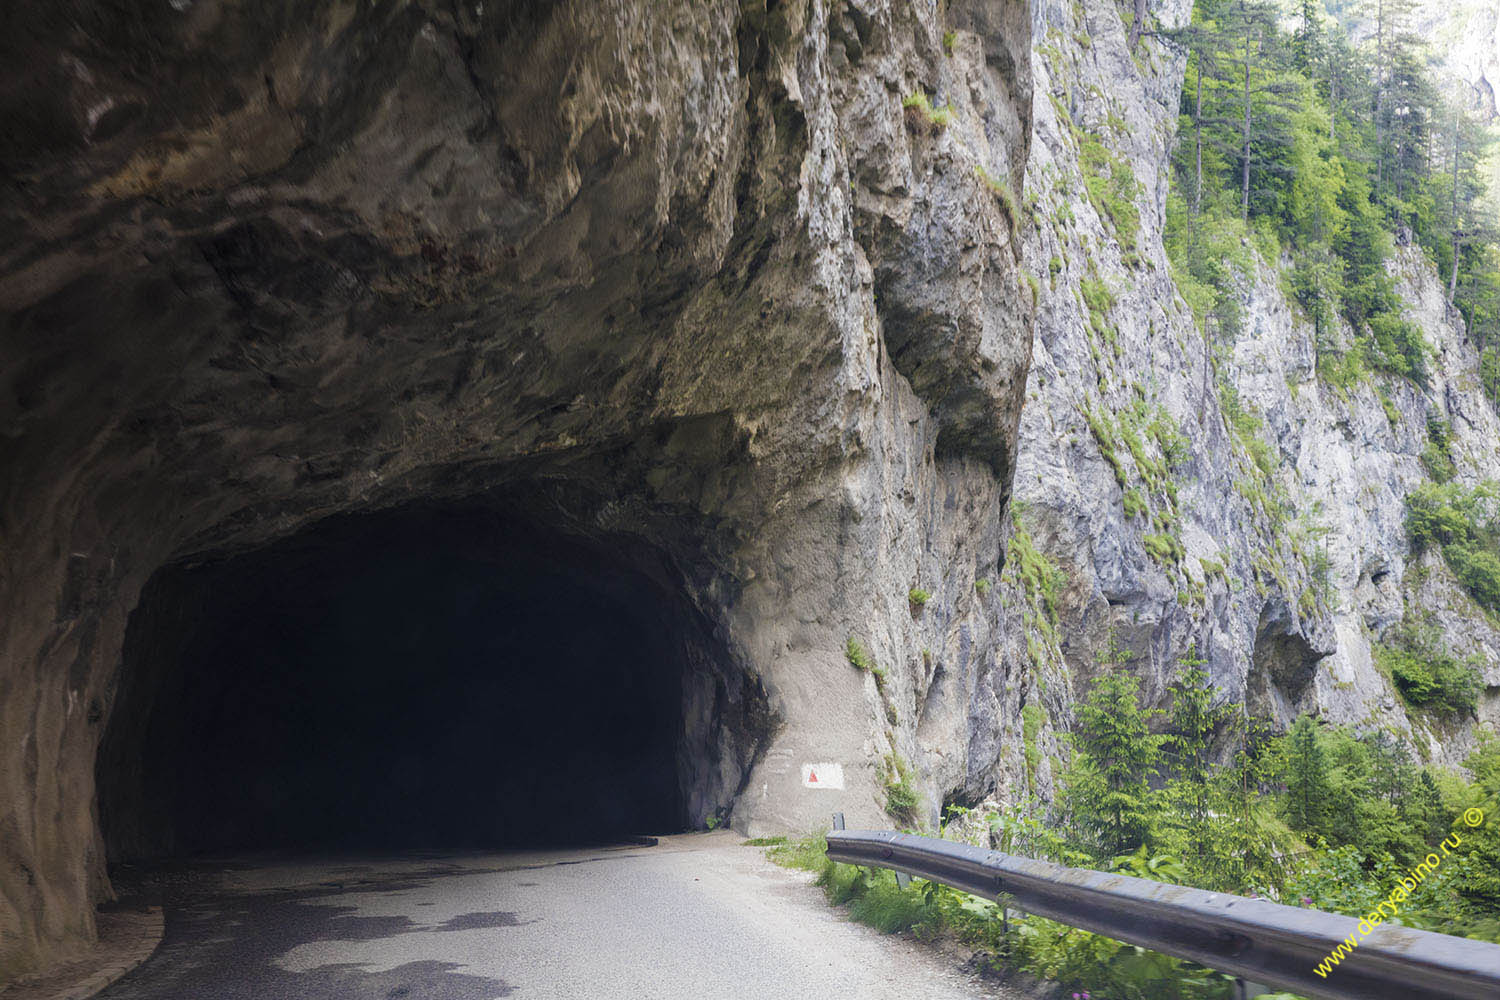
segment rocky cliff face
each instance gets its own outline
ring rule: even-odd
[[[1239,333],[1206,340],[1174,287],[1161,240],[1181,62],[1151,37],[1132,55],[1115,4],[1005,1],[632,3],[165,4],[139,14],[84,2],[17,7],[5,33],[3,220],[13,237],[0,252],[0,532],[0,796],[0,977],[69,956],[92,936],[92,904],[110,895],[95,802],[128,816],[128,838],[154,843],[128,740],[199,605],[185,574],[263,565],[338,514],[462,509],[464,524],[508,523],[567,548],[565,575],[627,563],[662,610],[652,621],[686,666],[677,766],[691,825],[726,819],[750,833],[812,828],[838,808],[854,823],[887,825],[885,783],[909,762],[927,821],[947,802],[1050,794],[1053,744],[1112,637],[1157,700],[1191,648],[1223,693],[1284,721],[1302,710],[1394,728],[1435,758],[1454,760],[1470,736],[1409,719],[1370,660],[1370,643],[1410,605],[1435,609],[1457,648],[1487,657],[1484,717],[1500,715],[1498,639],[1440,564],[1414,561],[1400,522],[1432,413],[1451,422],[1461,479],[1500,476],[1495,413],[1475,390],[1475,357],[1414,250],[1396,261],[1413,315],[1438,349],[1432,384],[1334,389],[1317,379],[1312,336],[1263,266],[1241,288]],[[844,790],[809,788],[803,764],[841,763]],[[483,528],[443,544],[503,553]],[[1152,13],[1180,25],[1189,5],[1172,0]],[[871,667],[850,664],[851,638]]]
[[[110,894],[96,814],[95,753],[113,710],[127,623],[153,573],[263,548],[333,515],[421,504],[501,511],[617,562],[627,553],[696,625],[681,640],[688,667],[679,776],[697,824],[728,816],[742,830],[809,828],[840,807],[858,822],[881,823],[884,758],[915,759],[938,787],[966,775],[967,687],[994,643],[996,613],[974,586],[997,571],[1031,326],[1014,213],[1001,192],[1019,189],[1030,135],[1029,23],[1011,2],[638,3],[19,4],[4,19],[5,248],[0,252],[1,660],[0,978],[69,956],[92,937],[92,904]],[[148,662],[193,610],[180,589],[131,623]],[[835,796],[803,786],[801,763],[842,761],[847,789]],[[884,681],[845,660],[851,635],[873,652]],[[933,592],[931,609],[913,618],[908,589]],[[917,93],[949,108],[938,116],[902,104]]]
[[[1469,485],[1500,475],[1500,423],[1479,389],[1477,354],[1450,310],[1432,267],[1416,248],[1400,248],[1392,266],[1412,318],[1435,348],[1429,386],[1379,377],[1341,390],[1318,377],[1314,329],[1288,302],[1271,267],[1257,263],[1238,288],[1238,328],[1205,336],[1173,285],[1162,245],[1168,155],[1174,136],[1181,62],[1148,38],[1132,59],[1115,5],[1087,3],[1036,6],[1034,133],[1025,194],[1036,223],[1027,240],[1025,266],[1041,289],[1014,486],[1011,558],[1004,577],[1002,658],[980,698],[971,740],[993,749],[1002,800],[1051,794],[1050,733],[1066,723],[1113,640],[1159,704],[1184,658],[1198,657],[1222,694],[1284,724],[1300,712],[1392,731],[1425,758],[1454,764],[1472,747],[1473,724],[1410,716],[1373,661],[1372,644],[1407,613],[1431,614],[1456,654],[1480,657],[1484,686],[1478,719],[1492,723],[1500,711],[1500,648],[1492,621],[1468,599],[1440,559],[1413,553],[1404,528],[1405,495],[1428,478],[1420,459],[1432,417],[1450,423],[1458,478]],[[1154,11],[1168,27],[1185,23],[1191,5],[1177,2]]]

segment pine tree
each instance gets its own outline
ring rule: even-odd
[[[1079,706],[1072,738],[1075,757],[1065,777],[1066,801],[1073,824],[1095,847],[1098,857],[1105,859],[1130,852],[1153,840],[1153,794],[1150,781],[1158,775],[1164,738],[1150,732],[1150,721],[1161,713],[1141,708],[1138,698],[1139,680],[1116,663],[1106,663],[1107,671],[1095,682],[1086,700]],[[1111,637],[1108,659],[1124,660]]]
[[[1309,716],[1303,715],[1297,719],[1288,737],[1286,816],[1288,824],[1298,832],[1315,832],[1323,829],[1326,815],[1326,799],[1329,787],[1317,724]]]

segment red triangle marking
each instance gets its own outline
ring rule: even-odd
[[[809,777],[808,779],[809,783],[816,783],[818,780],[815,771],[810,771]]]

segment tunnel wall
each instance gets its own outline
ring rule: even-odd
[[[470,847],[601,842],[617,836],[677,832],[724,818],[774,724],[763,694],[651,549],[627,537],[577,538],[549,530],[534,510],[524,519],[470,502],[460,508],[414,508],[329,519],[269,547],[206,565],[166,568],[153,576],[127,629],[121,679],[95,772],[109,861],[135,861],[194,852],[273,848]]]
[[[167,5],[21,2],[8,9],[0,114],[7,187],[0,195],[11,238],[0,250],[0,786],[0,980],[78,955],[93,938],[93,904],[110,897],[94,780],[96,750],[113,711],[128,617],[156,571],[256,550],[335,514],[458,501],[524,482],[579,535],[631,534],[664,555],[685,593],[764,690],[779,727],[731,806],[734,826],[751,833],[810,829],[839,808],[854,822],[884,823],[881,765],[893,753],[914,762],[929,806],[990,773],[967,753],[971,697],[990,680],[996,614],[973,583],[996,572],[1034,306],[1017,265],[1016,221],[975,169],[1020,189],[1031,115],[1026,9],[1012,3],[633,2]],[[955,121],[940,129],[901,108],[915,89],[950,102]],[[888,671],[884,691],[844,659],[847,638],[858,635]],[[802,763],[842,762],[844,790],[806,788]],[[915,617],[905,595],[919,584],[935,598]]]

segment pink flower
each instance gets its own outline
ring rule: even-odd
[[[1301,901],[1303,906],[1311,906],[1313,902],[1310,897],[1303,896]]]

